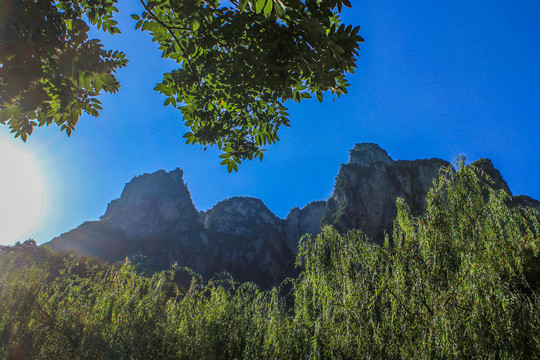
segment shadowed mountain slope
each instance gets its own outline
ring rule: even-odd
[[[394,160],[376,144],[356,144],[350,153],[350,162],[342,165],[336,178],[333,195],[326,201],[314,201],[301,209],[293,208],[285,219],[281,219],[271,212],[261,200],[247,197],[235,197],[221,201],[208,211],[199,213],[194,205],[180,169],[167,172],[163,170],[135,177],[125,187],[120,198],[112,201],[99,221],[86,222],[74,229],[57,237],[45,245],[54,250],[73,251],[90,256],[97,256],[111,262],[134,256],[138,263],[150,271],[170,268],[174,263],[188,267],[208,278],[226,270],[238,281],[253,281],[264,287],[275,285],[294,272],[294,262],[300,237],[305,233],[316,234],[322,225],[329,224],[342,232],[352,229],[360,229],[376,242],[382,242],[385,232],[390,232],[396,215],[396,197],[402,197],[415,215],[421,214],[425,206],[425,197],[441,168],[449,166],[448,162],[438,159],[427,159],[410,161]],[[492,178],[494,187],[511,193],[507,184],[489,159],[481,159],[473,163]],[[538,201],[522,195],[512,198],[515,205],[540,208]]]

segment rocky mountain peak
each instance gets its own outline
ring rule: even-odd
[[[101,218],[102,222],[112,228],[122,231],[127,238],[136,240],[154,232],[175,232],[189,229],[198,219],[198,213],[192,202],[189,191],[183,180],[183,170],[178,168],[170,172],[161,170],[154,173],[137,176],[127,183],[120,198],[113,201],[109,204],[105,213]]]
[[[358,165],[362,167],[367,167],[371,166],[374,162],[380,162],[386,165],[391,165],[393,161],[386,151],[381,148],[376,144],[372,143],[357,143],[354,147],[350,152],[350,159],[349,163]]]
[[[397,211],[395,204],[397,197],[404,198],[415,215],[421,213],[425,206],[425,196],[432,184],[432,180],[438,177],[440,168],[450,164],[446,161],[438,159],[427,159],[410,161],[404,160],[393,161],[384,150],[375,144],[364,143],[355,145],[351,153],[351,159],[349,163],[342,165],[336,179],[333,196],[328,200],[322,222],[333,226],[338,230],[342,232],[352,229],[362,230],[367,236],[377,242],[383,242],[385,232],[390,233]]]
[[[87,222],[45,244],[53,250],[72,250],[91,256],[97,256],[112,262],[124,259],[128,256],[139,255],[145,269],[168,270],[173,263],[189,267],[207,279],[222,271],[229,271],[237,281],[253,281],[264,287],[275,285],[294,272],[294,262],[299,240],[306,233],[313,235],[319,232],[321,224],[332,224],[338,231],[345,232],[352,229],[359,229],[375,242],[382,242],[385,233],[391,233],[396,213],[396,198],[403,198],[415,216],[421,214],[425,207],[425,197],[441,168],[451,164],[441,159],[394,160],[376,144],[360,143],[350,151],[350,162],[342,165],[336,178],[333,195],[326,201],[314,201],[302,208],[293,208],[285,219],[280,219],[259,199],[248,197],[235,197],[221,201],[208,211],[198,212],[193,204],[187,187],[183,180],[183,172],[180,168],[169,172],[163,170],[135,177],[126,185],[120,198],[111,202],[100,221]],[[510,191],[502,176],[489,160],[481,159],[473,163],[493,179],[495,188]],[[540,208],[539,202],[526,196],[515,196],[512,200],[513,205]]]
[[[246,237],[252,236],[254,229],[269,226],[277,229],[281,227],[282,221],[274,214],[270,210],[260,199],[249,197],[234,197],[218,202],[214,207],[206,212],[201,212],[201,219],[206,229],[210,229],[221,233],[239,235]]]
[[[501,189],[505,190],[508,194],[512,195],[511,191],[506,182],[503,178],[501,174],[493,165],[491,159],[484,159],[482,158],[470,164],[479,168],[483,171],[490,177],[494,184],[493,184],[495,189]]]

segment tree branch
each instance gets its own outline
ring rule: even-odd
[[[174,30],[179,30],[190,31],[190,29],[181,28],[179,27],[175,27],[168,25],[161,20],[149,9],[147,5],[143,0],[139,0],[141,4],[147,13],[158,23],[165,28],[174,39],[174,40],[181,49],[182,47],[180,41],[174,32]],[[198,72],[193,66],[187,57],[185,59],[190,69],[195,75],[197,77],[199,84],[199,88],[202,81]]]

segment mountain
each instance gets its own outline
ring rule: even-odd
[[[271,287],[294,273],[294,262],[298,247],[298,241],[303,234],[316,234],[322,225],[329,224],[342,232],[352,229],[360,229],[376,242],[382,242],[385,232],[390,232],[396,215],[396,197],[404,198],[414,215],[420,214],[425,206],[425,197],[441,168],[450,166],[448,162],[438,159],[426,159],[410,161],[394,160],[376,144],[363,143],[356,145],[350,152],[350,161],[340,167],[332,196],[326,201],[314,201],[301,209],[293,208],[285,219],[281,219],[271,212],[261,200],[248,197],[235,197],[221,201],[208,211],[197,211],[183,177],[181,168],[168,172],[163,170],[135,177],[125,187],[119,199],[113,200],[99,221],[86,222],[74,229],[55,238],[45,245],[53,250],[72,251],[90,256],[97,256],[112,263],[132,256],[144,268],[151,271],[171,268],[174,263],[188,267],[207,278],[226,270],[238,281],[254,281],[262,287]],[[494,188],[510,191],[502,176],[489,160],[481,159],[473,164],[492,177]],[[517,205],[540,208],[540,202],[525,196],[515,196],[513,201]]]
[[[96,256],[110,262],[121,261],[128,257],[134,257],[145,269],[154,270],[169,269],[174,263],[188,267],[207,278],[223,271],[229,271],[237,281],[254,281],[265,288],[277,283],[294,271],[294,255],[287,243],[286,222],[273,214],[261,200],[247,197],[235,197],[220,202],[207,212],[199,212],[194,206],[188,189],[183,180],[183,170],[177,169],[170,172],[163,171],[137,176],[126,185],[120,198],[112,201],[99,221],[86,222],[76,228],[53,239],[44,245],[56,251],[73,251],[90,256]],[[308,232],[316,233],[319,229],[320,216],[316,226],[302,222],[288,232],[302,234]],[[296,209],[301,218],[304,211]]]
[[[419,215],[425,207],[425,197],[431,186],[433,179],[438,178],[440,168],[450,166],[448,162],[438,159],[429,159],[409,161],[393,161],[385,150],[381,149],[378,145],[365,143],[356,145],[350,152],[350,159],[349,163],[342,165],[337,176],[333,195],[327,202],[326,209],[322,219],[323,223],[332,225],[339,231],[344,232],[350,229],[360,229],[374,241],[382,242],[385,231],[390,231],[392,223],[397,213],[395,202],[398,197],[405,199],[414,215]]]

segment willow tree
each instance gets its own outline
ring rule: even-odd
[[[305,269],[298,283],[295,302],[297,317],[310,323],[313,330],[311,342],[312,358],[534,358],[540,349],[540,291],[538,279],[540,260],[538,254],[539,216],[536,210],[511,206],[511,196],[502,190],[494,191],[488,177],[478,169],[460,164],[458,170],[448,169],[434,185],[427,197],[427,207],[423,216],[413,217],[404,201],[397,200],[398,212],[393,233],[382,247],[374,244],[362,234],[354,231],[343,236],[328,226],[317,238],[303,240],[298,259]]]

